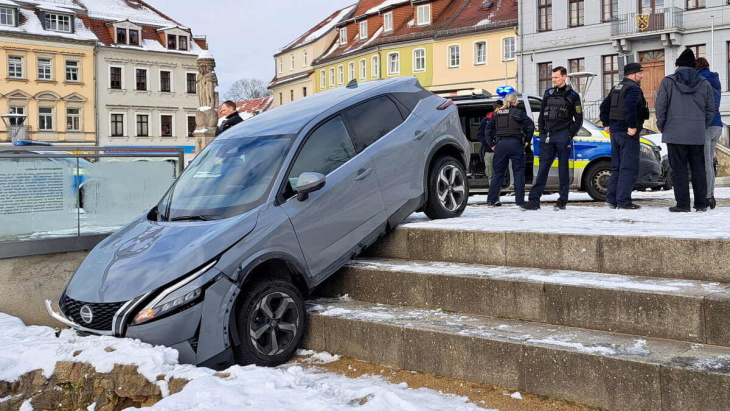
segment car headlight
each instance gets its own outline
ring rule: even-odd
[[[648,156],[653,157],[655,156],[654,153],[653,149],[648,145],[644,143],[640,143],[640,147],[641,153]]]
[[[179,282],[168,287],[160,292],[159,295],[143,308],[134,318],[133,324],[138,325],[163,317],[181,308],[189,306],[199,302],[204,293],[204,289],[210,284],[211,280],[218,277],[219,271],[211,268],[218,262],[214,260]]]

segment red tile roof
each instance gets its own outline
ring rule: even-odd
[[[351,14],[351,10],[348,13],[348,9],[353,9],[353,5],[352,5],[336,11],[286,46],[277,54],[280,54],[313,42],[324,36],[327,33],[338,23],[344,19],[348,18]],[[327,31],[327,27],[331,27],[331,29]]]
[[[251,116],[259,114],[270,109],[273,102],[273,96],[268,96],[266,97],[239,102],[236,102],[237,112],[251,115]],[[222,118],[223,116],[221,112],[222,105],[217,108],[219,118]]]

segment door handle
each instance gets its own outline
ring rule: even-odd
[[[423,138],[427,133],[426,131],[417,130],[415,133],[415,140],[419,140]]]
[[[356,178],[355,177],[355,181],[359,181],[363,180],[368,177],[371,173],[372,172],[372,168],[367,168],[369,169],[360,169]]]

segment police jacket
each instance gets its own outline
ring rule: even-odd
[[[649,118],[649,110],[641,88],[638,83],[628,78],[624,78],[622,82],[613,87],[611,91],[603,101],[600,106],[600,119],[604,126],[609,126],[612,132],[626,132],[630,128],[637,128],[636,138],[643,127],[643,122]]]
[[[234,112],[226,117],[226,120],[217,128],[216,132],[216,136],[227,130],[237,124],[238,124],[244,121],[240,116],[238,112]]]
[[[539,129],[541,134],[548,132],[555,132],[568,129],[571,138],[577,134],[582,126],[583,120],[582,107],[580,97],[576,91],[568,84],[561,88],[555,87],[547,89],[543,97],[541,109],[538,119]]]
[[[509,108],[496,111],[492,121],[487,125],[486,138],[489,146],[493,148],[500,139],[513,138],[522,140],[526,143],[530,142],[534,133],[535,128],[533,120],[522,110],[514,107]]]

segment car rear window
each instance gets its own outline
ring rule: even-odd
[[[358,105],[345,111],[345,116],[353,129],[354,133],[353,139],[355,143],[355,150],[359,153],[385,135],[400,125],[404,121],[402,116],[395,103],[389,98],[385,96],[381,96]]]
[[[409,114],[413,111],[416,105],[423,99],[433,95],[432,93],[426,90],[421,90],[417,92],[407,92],[391,93],[395,98],[407,108]]]

